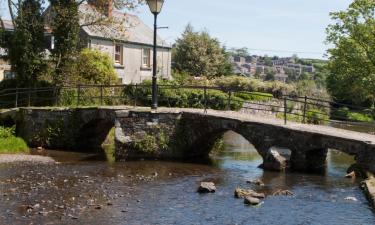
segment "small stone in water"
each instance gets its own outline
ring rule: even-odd
[[[216,187],[214,183],[212,182],[201,182],[201,183],[197,191],[197,192],[202,193],[214,193],[216,191]]]
[[[246,196],[244,199],[244,204],[251,205],[258,205],[260,203],[260,199],[251,197],[252,196]]]

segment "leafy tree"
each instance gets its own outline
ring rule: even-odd
[[[275,73],[270,71],[271,72],[267,72],[265,77],[265,81],[274,81],[275,79]]]
[[[232,48],[229,50],[229,54],[233,56],[235,56],[246,57],[250,55],[248,48],[244,47],[242,48]]]
[[[327,85],[330,92],[336,99],[343,102],[367,105],[374,105],[375,97],[375,17],[375,1],[371,0],[354,0],[347,10],[331,13],[331,17],[336,22],[327,28],[328,37],[327,41],[335,46],[328,51],[330,60],[328,66],[330,73],[327,79]]]
[[[211,37],[206,31],[200,32],[195,32],[192,26],[189,24],[182,35],[182,37],[177,40],[173,54],[174,60],[174,66],[177,71],[189,73],[190,75],[197,76],[201,76],[214,77],[222,75],[228,75],[231,71],[231,67],[229,67],[228,54],[225,53],[225,49],[221,47],[219,41],[216,39]]]
[[[43,2],[40,0],[25,0],[19,2],[18,13],[14,21],[14,32],[7,45],[9,56],[13,71],[15,71],[17,75],[17,82],[19,86],[31,87],[36,85],[38,78],[46,67],[44,59],[44,23],[42,14],[43,10],[42,6]]]
[[[113,62],[107,53],[103,53],[98,50],[83,49],[79,55],[76,62],[75,67],[75,83],[92,84],[102,84],[107,85],[114,84],[118,83],[118,79],[115,71],[113,67]]]
[[[78,41],[80,25],[79,24],[79,20],[78,5],[75,0],[51,0],[51,9],[54,15],[51,26],[52,28],[52,33],[55,39],[54,47],[55,47],[52,51],[53,60],[55,65],[55,71],[53,79],[55,85],[61,85],[69,79],[66,76],[69,74],[67,70],[72,62],[72,61],[77,54]]]

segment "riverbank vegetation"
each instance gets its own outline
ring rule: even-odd
[[[20,138],[15,136],[15,132],[14,128],[9,128],[0,126],[0,154],[8,153],[28,153],[29,149],[27,145],[24,140]]]

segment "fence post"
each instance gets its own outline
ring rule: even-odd
[[[207,88],[208,87],[204,86],[204,113],[207,113]]]
[[[100,85],[100,105],[103,106],[103,85]]]
[[[80,99],[81,85],[77,85],[77,106],[81,105],[80,104]]]
[[[18,106],[18,88],[16,88],[15,101],[15,108],[19,107]]]
[[[54,87],[54,105],[57,106],[58,106],[58,88],[56,87]]]
[[[28,107],[32,106],[31,105],[31,95],[30,91],[31,93],[31,89],[29,86],[28,91]]]
[[[135,85],[135,89],[133,89],[134,103],[134,107],[137,107],[137,93],[138,87],[136,83]]]
[[[284,124],[287,125],[287,99],[288,98],[284,97]]]
[[[306,117],[307,105],[307,96],[305,96],[304,104],[303,113],[303,122],[305,125],[306,121]]]
[[[228,96],[229,94],[228,99],[228,101],[227,110],[231,110],[230,104],[231,106],[231,101],[232,91],[229,91]]]

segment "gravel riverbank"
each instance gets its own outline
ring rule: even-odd
[[[0,154],[0,164],[7,163],[25,162],[40,163],[47,164],[51,163],[55,163],[55,161],[53,158],[44,156],[35,155],[17,154]]]

